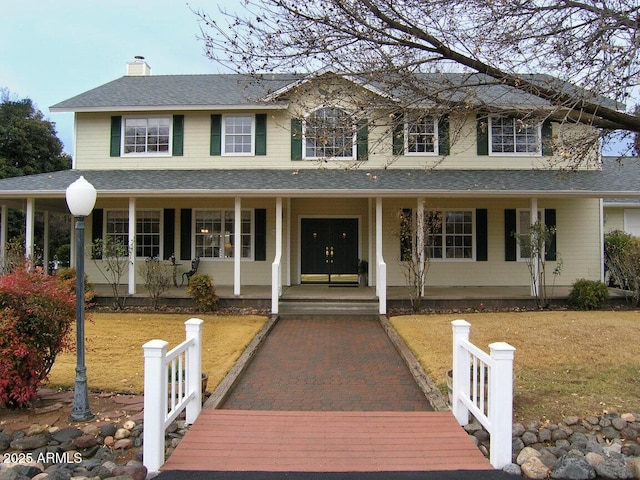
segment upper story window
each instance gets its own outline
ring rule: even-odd
[[[413,155],[436,154],[438,151],[438,124],[437,119],[431,116],[419,116],[408,120],[405,126],[405,151],[407,155]]]
[[[170,155],[171,123],[170,117],[150,117],[148,118],[124,118],[124,128],[123,149],[125,155]]]
[[[489,128],[490,155],[542,155],[541,123],[537,121],[523,119],[512,117],[490,117]]]
[[[223,116],[224,148],[224,155],[252,155],[254,152],[254,117],[249,115],[243,116],[229,116]]]
[[[303,127],[304,147],[304,158],[309,159],[327,158],[340,159],[355,159],[356,132],[353,118],[346,112],[338,108],[321,108],[314,112],[305,119]]]

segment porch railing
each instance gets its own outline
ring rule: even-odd
[[[158,472],[164,462],[165,430],[175,420],[182,411],[186,410],[186,424],[192,424],[201,411],[202,379],[201,363],[202,333],[203,319],[192,318],[185,322],[186,338],[184,342],[167,352],[168,342],[156,339],[143,344],[144,356],[144,419],[143,442],[143,463],[149,472]]]
[[[452,322],[453,336],[452,403],[452,412],[461,426],[469,423],[469,414],[473,415],[486,429],[490,435],[490,463],[495,468],[502,468],[512,461],[512,424],[513,402],[513,361],[515,348],[507,343],[501,342],[489,344],[490,355],[469,342],[470,324],[464,320],[456,320]]]

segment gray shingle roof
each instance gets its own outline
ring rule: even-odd
[[[96,187],[99,196],[123,197],[132,196],[176,197],[205,196],[311,196],[315,197],[332,196],[370,197],[377,196],[537,196],[570,196],[623,198],[640,197],[640,160],[630,159],[621,164],[608,159],[602,171],[561,172],[548,170],[379,170],[370,170],[363,167],[353,170],[316,169],[284,170],[145,170],[84,171],[70,170],[0,180],[0,198],[51,197],[63,197],[66,186],[82,175]]]
[[[286,92],[287,88],[310,76],[306,75],[274,74],[258,77],[236,74],[125,76],[49,107],[51,111],[118,110],[152,108],[170,108],[181,107],[190,108],[244,106],[274,106],[277,102],[265,100],[267,96],[281,89]],[[419,74],[415,77],[419,87],[413,91],[406,81],[396,82],[391,79],[384,83],[369,80],[355,76],[348,77],[362,85],[396,100],[405,99],[405,103],[416,101],[416,106],[424,107],[441,102],[453,101],[477,106],[490,105],[497,107],[512,107],[516,105],[523,107],[536,108],[548,106],[548,102],[536,96],[505,85],[483,74],[441,73]],[[527,79],[546,86],[560,82],[560,89],[577,89],[548,75],[526,75]],[[610,102],[599,99],[610,106]],[[325,75],[336,75],[329,72]]]

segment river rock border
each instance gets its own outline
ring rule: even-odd
[[[535,479],[581,480],[602,479],[640,479],[640,415],[628,413],[620,415],[613,413],[607,413],[600,416],[594,416],[582,419],[576,416],[567,416],[560,423],[543,422],[536,419],[514,424],[512,432],[513,462],[505,467],[504,471],[513,474]],[[487,458],[489,454],[490,436],[479,423],[473,422],[464,427],[472,440]]]
[[[142,462],[142,440],[143,424],[128,420],[121,424],[109,423],[99,426],[92,424],[80,427],[73,426],[62,428],[43,425],[33,425],[26,431],[4,429],[0,431],[0,454],[2,458],[0,465],[0,480],[68,480],[72,478],[134,480],[145,480],[148,473]],[[188,430],[183,418],[173,422],[166,430],[165,445],[166,457],[170,455]],[[119,458],[132,458],[123,463]]]

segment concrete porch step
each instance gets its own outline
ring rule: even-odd
[[[318,300],[287,300],[283,299],[280,303],[280,316],[319,315],[338,315],[361,316],[377,316],[379,309],[379,305],[377,300],[338,300],[334,299]]]

